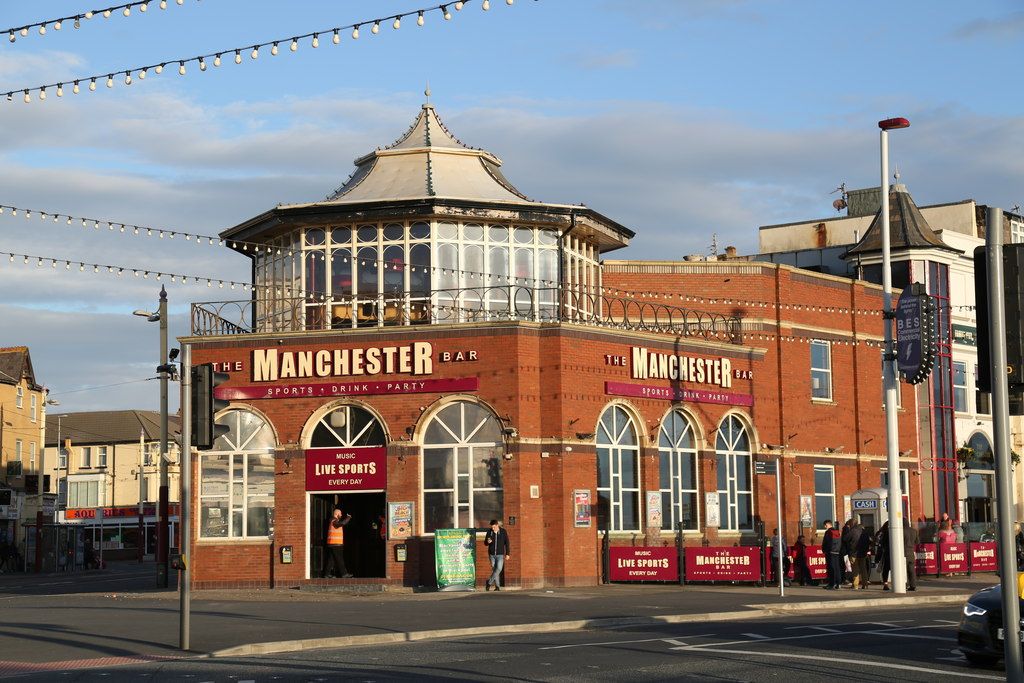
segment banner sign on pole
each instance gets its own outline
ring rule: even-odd
[[[610,556],[610,571],[609,580],[614,581],[668,581],[677,582],[679,577],[678,554],[676,547],[630,547],[613,546],[609,548]]]
[[[972,572],[993,572],[998,571],[998,565],[997,542],[976,542],[968,544],[970,548],[970,568]]]
[[[919,384],[929,377],[935,358],[935,350],[933,328],[933,303],[923,284],[913,283],[902,291],[896,309],[897,359],[898,368],[906,381],[912,384]]]
[[[475,535],[472,529],[436,529],[435,534],[435,565],[438,588],[442,591],[470,591],[475,589],[476,578],[475,571]]]
[[[735,581],[756,582],[761,579],[760,554],[759,547],[686,547],[685,552],[685,580],[690,581]]]

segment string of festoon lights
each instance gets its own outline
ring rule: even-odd
[[[257,242],[238,240],[225,240],[219,237],[179,230],[141,225],[109,219],[79,216],[0,203],[0,214],[29,219],[37,217],[42,221],[48,221],[100,231],[105,227],[107,231],[126,235],[151,237],[159,239],[183,239],[199,246],[227,246],[245,253],[249,252],[269,258],[276,256],[293,257],[299,254],[326,262],[328,249],[321,245],[313,245],[300,250]],[[641,300],[659,300],[672,305],[679,303],[688,304],[741,306],[747,308],[830,313],[848,315],[880,316],[880,309],[856,309],[816,304],[767,302],[726,297],[710,297],[674,292],[646,290],[625,290],[609,286],[577,285],[580,292],[608,294]],[[399,259],[371,258],[360,256],[357,250],[355,255],[342,257],[341,263],[353,263],[364,267],[372,265],[384,271],[408,271],[412,274],[430,273],[445,276],[459,276],[471,281],[479,280],[496,286],[509,284],[558,286],[558,280],[487,273],[472,270],[412,263]],[[951,305],[942,301],[939,307],[944,310],[975,310],[973,305]]]
[[[144,279],[152,278],[158,281],[166,279],[172,283],[189,284],[189,283],[200,284],[204,283],[211,288],[215,286],[222,289],[227,286],[231,289],[239,288],[245,291],[252,289],[252,284],[210,277],[172,273],[137,267],[87,262],[54,257],[0,251],[0,264],[5,256],[10,263],[19,262],[23,265],[30,265],[34,262],[37,268],[48,267],[53,270],[62,268],[67,271],[75,269],[79,272],[90,271],[94,273],[105,272],[119,277],[126,275]]]
[[[137,8],[141,12],[146,12],[150,4],[154,4],[152,0],[140,0],[101,8],[61,17],[43,20],[23,25],[0,30],[0,34],[8,33],[10,43],[15,43],[18,37],[27,37],[32,32],[37,31],[40,36],[46,35],[49,27],[59,32],[66,22],[72,22],[73,29],[80,29],[83,23],[96,17],[110,18],[118,13],[124,17],[130,17],[132,9]],[[169,3],[168,0],[158,0],[157,4],[161,10],[167,9]],[[184,4],[184,0],[172,0],[179,6]]]
[[[15,95],[21,93],[26,104],[32,102],[32,94],[37,93],[38,100],[46,100],[48,88],[54,91],[58,97],[63,97],[66,84],[70,84],[72,94],[78,94],[84,86],[90,91],[96,91],[98,81],[103,80],[107,88],[113,88],[116,79],[129,86],[134,82],[133,75],[140,80],[144,80],[149,72],[161,74],[166,67],[176,64],[178,73],[183,76],[188,72],[187,66],[194,64],[201,71],[207,71],[208,61],[215,67],[220,67],[226,57],[241,65],[244,51],[253,61],[258,58],[261,50],[268,48],[271,55],[279,54],[281,43],[287,44],[289,52],[297,52],[301,41],[310,40],[310,47],[317,48],[321,45],[320,36],[326,36],[335,46],[341,42],[341,32],[347,32],[353,40],[359,38],[364,27],[369,26],[370,34],[379,34],[383,22],[390,22],[393,29],[398,30],[403,20],[414,16],[417,26],[424,26],[427,13],[439,12],[444,20],[451,20],[453,16],[450,7],[458,11],[474,0],[458,0],[354,23],[232,48],[228,48],[197,56],[171,59],[138,67],[119,69],[103,74],[79,77],[59,82],[10,90],[5,93],[7,101],[13,101]],[[490,10],[490,0],[479,0],[483,10]],[[515,0],[505,0],[505,4],[512,5]]]

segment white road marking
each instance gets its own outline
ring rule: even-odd
[[[847,663],[860,666],[866,666],[937,674],[954,675],[964,678],[970,678],[1002,681],[1006,678],[999,676],[991,676],[966,672],[961,670],[953,671],[887,662],[876,662],[859,659],[838,658],[833,656],[821,656],[771,652],[740,650],[734,650],[710,647],[705,645],[697,645],[674,649],[685,651],[718,653],[780,658],[787,659],[795,659],[836,663]]]
[[[743,635],[753,639],[762,640],[768,640],[772,638],[760,634],[752,633],[744,633],[740,635]]]
[[[677,646],[685,646],[688,644],[687,643],[674,639],[664,639],[663,638],[664,642]]]
[[[800,626],[786,627],[785,630],[809,629],[818,630],[830,633],[844,633],[840,629],[830,628],[831,627],[808,625],[810,626]]]
[[[555,646],[547,646],[539,648],[539,650],[551,650],[601,646],[618,645],[641,643],[666,641],[671,642],[671,639],[661,638],[654,638],[634,640],[614,641],[572,644]],[[712,637],[715,634],[698,634],[687,636],[689,638]]]
[[[954,625],[958,625],[960,621],[950,620],[936,619],[933,621],[945,624]]]

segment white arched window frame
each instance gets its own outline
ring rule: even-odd
[[[639,452],[637,432],[633,419],[621,405],[611,405],[603,412],[597,428],[596,445],[598,472],[598,507],[602,525],[612,531],[638,531],[640,522]]]
[[[742,421],[735,414],[726,417],[718,427],[716,441],[717,476],[721,523],[719,529],[725,531],[737,531],[753,529],[753,504],[750,438],[748,431]]]
[[[681,410],[673,410],[663,419],[659,433],[659,487],[661,491],[663,516],[662,529],[674,531],[681,522],[683,531],[696,531],[699,527],[699,506],[698,501],[699,479],[698,456],[693,422]]]
[[[362,406],[351,404],[344,404],[336,407],[328,411],[317,421],[309,435],[308,444],[310,448],[343,448],[381,446],[387,446],[386,432],[382,423],[373,412]]]
[[[272,534],[274,523],[274,449],[276,444],[272,428],[257,414],[244,408],[226,411],[216,419],[217,424],[228,426],[229,431],[215,439],[214,448],[199,455],[199,492],[200,508],[199,531],[201,538],[235,538],[266,537]]]
[[[422,501],[422,526],[424,533],[431,534],[438,528],[482,528],[488,526],[490,519],[503,519],[503,484],[502,463],[504,452],[501,424],[493,412],[483,405],[470,401],[456,401],[442,407],[428,422],[424,432],[421,463]]]

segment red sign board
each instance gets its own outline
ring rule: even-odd
[[[820,546],[805,546],[805,554],[810,575],[809,579],[816,580],[827,579],[827,572],[826,559],[822,551]],[[788,575],[791,578],[796,578],[796,551],[794,547],[790,549],[791,564],[790,571]]]
[[[760,551],[755,547],[686,547],[685,552],[685,580],[690,581],[746,581],[755,582],[761,580]]]
[[[675,547],[614,547],[609,548],[610,554],[610,581],[679,581],[678,552]]]
[[[139,515],[138,506],[121,506],[117,507],[108,507],[102,508],[103,518],[111,518],[136,517]],[[97,519],[99,508],[68,508],[65,512],[65,519],[69,520],[74,519]],[[155,516],[157,512],[155,505],[143,506],[143,516]],[[179,511],[179,506],[176,502],[169,505],[169,515],[174,516],[178,515]]]
[[[936,555],[936,544],[932,543],[926,544],[917,544],[915,552],[915,570],[918,575],[933,574],[938,574],[938,567]]]
[[[968,570],[968,548],[966,544],[962,543],[956,543],[952,544],[938,544],[941,573],[966,573]]]
[[[305,451],[306,474],[306,491],[337,491],[385,489],[387,484],[386,469],[386,447],[353,447],[351,448],[323,448],[309,449]]]
[[[346,381],[326,383],[277,384],[232,387],[222,386],[215,390],[216,397],[225,400],[274,399],[286,399],[362,395],[401,395],[421,393],[447,393],[478,390],[479,381],[477,377],[444,379],[398,379],[383,381]]]
[[[637,384],[609,381],[605,381],[605,394],[609,395],[688,402],[753,407],[753,396],[748,394],[741,394],[709,390],[699,390],[674,387],[660,387]]]
[[[972,572],[994,572],[998,570],[997,542],[977,542],[968,544],[970,549],[970,567]]]

